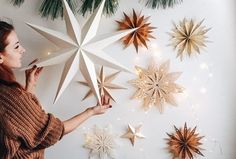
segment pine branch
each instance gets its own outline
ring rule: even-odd
[[[42,17],[46,17],[47,18],[51,17],[52,21],[53,20],[59,17],[59,15],[62,19],[63,15],[63,7],[62,0],[44,0],[41,5],[39,11]],[[77,12],[76,11],[77,4],[75,0],[67,0],[68,3],[73,13]]]
[[[81,12],[84,17],[86,13],[89,12],[91,13],[92,12],[100,5],[102,0],[83,0],[82,3],[81,7],[79,11]],[[112,15],[116,12],[117,9],[119,4],[118,1],[119,0],[106,0],[104,7],[103,12],[104,13],[107,15],[111,16]]]
[[[11,3],[15,6],[16,6],[20,7],[24,2],[24,0],[11,0]]]
[[[173,6],[178,4],[182,2],[184,0],[147,0],[146,6],[151,7],[153,9],[158,8],[156,9],[160,8],[167,9],[165,8],[170,7],[172,8]]]

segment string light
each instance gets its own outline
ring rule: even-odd
[[[204,94],[208,91],[207,90],[205,87],[202,87],[200,90],[201,93]]]
[[[200,66],[200,68],[204,70],[208,70],[209,68],[207,64],[205,63],[201,63]]]
[[[214,74],[210,73],[209,72],[208,77],[212,78],[210,77],[213,77],[213,75]]]

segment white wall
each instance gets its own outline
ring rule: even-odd
[[[125,132],[128,123],[134,125],[143,124],[143,128],[142,132],[147,138],[137,141],[135,147],[132,147],[128,140],[118,138],[118,142],[120,146],[116,149],[118,159],[154,159],[158,158],[167,159],[171,158],[166,149],[166,132],[174,132],[173,125],[180,127],[186,122],[192,127],[197,125],[200,133],[205,136],[204,145],[203,144],[205,158],[210,159],[232,159],[236,158],[236,154],[235,150],[236,144],[236,128],[235,83],[236,79],[235,72],[236,47],[235,43],[236,39],[236,2],[232,0],[195,0],[197,1],[184,0],[183,4],[178,6],[173,9],[163,10],[153,10],[145,8],[136,0],[128,1],[120,0],[120,5],[116,14],[109,18],[103,17],[98,34],[109,33],[114,32],[118,26],[114,20],[119,20],[123,18],[122,12],[131,13],[132,9],[141,10],[144,15],[151,15],[150,21],[152,25],[157,27],[154,33],[156,40],[152,40],[149,44],[149,50],[143,50],[137,55],[133,46],[123,50],[121,42],[116,43],[105,49],[106,52],[126,66],[132,68],[136,65],[147,66],[154,54],[155,50],[159,50],[155,56],[157,62],[162,62],[170,58],[172,71],[182,71],[183,73],[177,82],[186,88],[189,96],[181,95],[178,96],[179,107],[177,108],[167,105],[164,114],[161,115],[156,108],[151,108],[146,114],[140,107],[140,102],[136,100],[130,100],[129,97],[134,93],[135,89],[126,82],[136,77],[126,73],[122,73],[114,82],[129,88],[125,90],[114,91],[113,95],[117,99],[117,103],[113,103],[113,108],[103,116],[99,116],[92,118],[84,123],[74,132],[66,136],[58,143],[50,148],[46,152],[46,159],[57,159],[76,159],[80,158],[84,159],[88,158],[88,150],[81,147],[85,139],[84,134],[90,130],[94,124],[101,126],[112,125],[114,133],[121,135]],[[65,32],[65,28],[64,21],[58,20],[54,21],[43,19],[37,14],[38,7],[42,0],[38,1],[26,1],[21,8],[15,8],[9,4],[8,0],[1,0],[0,5],[0,17],[7,17],[12,19],[22,43],[27,50],[24,61],[25,65],[37,57],[45,55],[49,52],[57,49],[54,45],[25,25],[25,21],[55,29],[60,31]],[[80,72],[72,82],[55,105],[52,104],[63,67],[63,64],[45,68],[37,88],[37,95],[47,111],[53,113],[61,119],[64,120],[82,111],[87,107],[96,103],[94,98],[90,98],[82,102],[80,101],[88,89],[74,82],[79,79],[83,79]],[[187,58],[182,62],[175,58],[175,52],[169,47],[167,47],[169,37],[166,33],[172,29],[172,21],[177,22],[185,17],[200,20],[205,18],[204,24],[213,29],[208,32],[209,40],[213,41],[207,44],[208,46],[201,54],[190,59]],[[17,72],[17,76],[22,83],[24,80],[24,76],[22,72]],[[207,64],[209,69],[201,69],[201,64]],[[78,17],[81,24],[86,20],[81,17]],[[205,94],[201,93],[202,87],[207,90]],[[115,70],[106,69],[108,74]],[[209,77],[210,73],[214,77]]]

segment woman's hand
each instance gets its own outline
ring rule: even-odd
[[[69,133],[76,129],[77,127],[89,118],[94,115],[104,114],[105,113],[107,109],[113,107],[110,104],[110,98],[106,96],[102,96],[101,99],[101,104],[103,105],[97,105],[93,107],[91,107],[87,109],[83,112],[63,122],[64,124],[64,135]]]
[[[35,64],[32,68],[25,71],[26,78],[26,82],[25,89],[27,92],[34,93],[37,82],[39,78],[39,76],[43,69],[43,67],[37,67]],[[37,60],[37,59],[35,60],[28,65],[30,65],[36,62]]]
[[[92,115],[90,116],[94,115],[97,115],[104,114],[108,108],[112,108],[112,105],[110,105],[110,98],[107,96],[102,96],[101,99],[101,104],[100,106],[98,102],[97,105],[93,107],[88,108],[87,111]]]

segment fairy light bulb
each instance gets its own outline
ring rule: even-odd
[[[206,63],[202,63],[201,62],[200,67],[202,70],[207,70],[209,68],[207,64]]]
[[[207,89],[204,87],[203,86],[200,90],[201,93],[203,94],[207,93]]]

